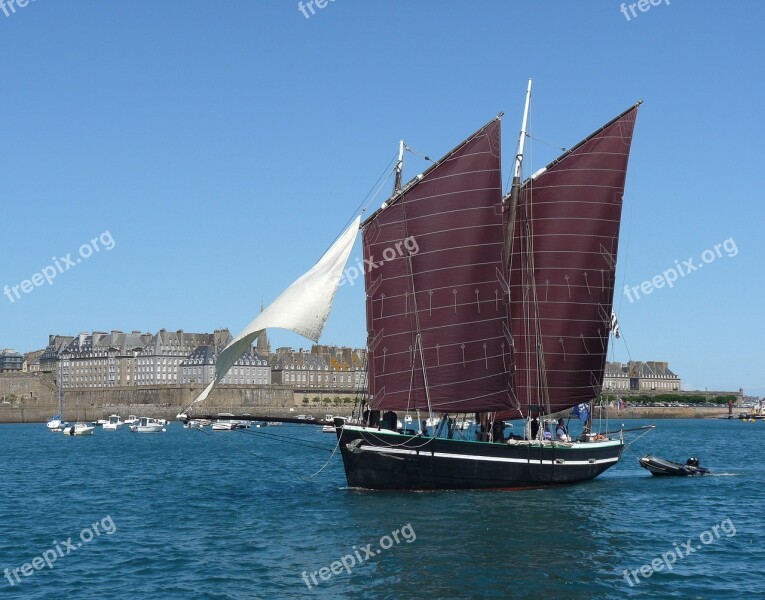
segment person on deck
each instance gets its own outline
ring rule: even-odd
[[[559,441],[569,442],[571,439],[569,435],[566,427],[564,423],[564,419],[559,417],[556,429],[556,436]]]
[[[504,421],[494,421],[492,429],[492,433],[493,441],[496,442],[502,443],[505,441],[504,432],[505,425]]]
[[[539,438],[538,437],[540,425],[537,416],[534,416],[530,423],[530,439],[534,440]]]

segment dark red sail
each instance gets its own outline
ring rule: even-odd
[[[554,412],[596,398],[601,390],[610,327],[622,202],[628,159],[637,111],[637,104],[548,165],[542,173],[527,180],[522,187],[515,213],[513,249],[509,273],[511,329],[514,345],[516,393],[522,407],[539,405]]]
[[[512,406],[508,389],[509,341],[505,335],[508,310],[503,302],[502,273],[503,222],[501,210],[500,121],[497,117],[404,188],[363,224],[368,337],[370,406],[375,409],[428,409],[428,392],[432,410],[442,412],[467,412],[504,409]]]

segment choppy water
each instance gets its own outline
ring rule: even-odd
[[[347,490],[339,455],[313,480],[300,479],[323,466],[336,439],[310,426],[284,426],[263,431],[314,443],[320,447],[297,446],[253,433],[202,434],[171,424],[167,433],[152,435],[100,431],[88,439],[49,433],[43,425],[0,425],[1,484],[0,489],[0,569],[17,569],[49,550],[48,558],[61,547],[54,562],[11,585],[7,577],[0,578],[0,594],[23,598],[300,598],[304,597],[379,598],[624,598],[733,598],[756,595],[765,555],[763,512],[765,496],[765,422],[659,420],[657,429],[632,446],[621,463],[590,483],[558,489],[515,492],[375,493]],[[703,478],[654,478],[638,466],[635,457],[649,452],[680,461],[695,453],[716,475]],[[666,568],[630,586],[622,573],[648,564],[689,541],[700,548]],[[334,575],[330,566],[346,555],[361,563]],[[65,539],[82,545],[66,555]],[[97,521],[99,535],[84,544]]]

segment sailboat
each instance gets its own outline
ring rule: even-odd
[[[53,432],[62,432],[66,424],[65,420],[63,418],[63,389],[62,370],[61,361],[59,364],[58,399],[58,411],[56,415],[47,421],[47,428]]]
[[[600,395],[611,328],[617,248],[627,164],[639,102],[523,181],[521,175],[531,90],[529,83],[510,193],[503,196],[501,168],[501,113],[404,186],[397,180],[393,195],[361,225],[365,262],[376,266],[365,273],[369,401],[366,427],[335,423],[348,486],[361,488],[407,490],[528,488],[573,483],[596,477],[618,462],[625,446],[622,432],[562,441],[546,430],[544,417],[593,400]],[[397,432],[395,411],[443,415],[444,424],[458,413],[476,413],[477,439],[455,437],[452,426],[442,428],[442,437]],[[503,437],[505,418],[540,422],[533,435]],[[416,239],[416,250],[395,260],[378,261],[405,239]]]
[[[614,322],[612,308],[622,200],[638,102],[530,177],[521,179],[531,88],[529,83],[510,193],[502,195],[501,113],[412,180],[402,185],[404,143],[400,144],[393,195],[362,223],[358,216],[315,265],[254,319],[218,356],[213,382],[177,417],[187,423],[192,406],[203,401],[265,328],[287,328],[317,342],[325,325],[344,268],[358,232],[362,231],[365,271],[369,409],[361,426],[336,418],[334,423],[348,484],[357,488],[411,490],[528,488],[572,483],[595,478],[620,460],[624,447],[623,431],[592,434],[589,420],[581,440],[557,439],[547,428],[547,416],[597,399],[602,387],[606,354]],[[457,434],[455,414],[475,414],[474,440]],[[528,434],[505,439],[504,419],[526,419]],[[396,410],[417,415],[419,427],[401,428]]]

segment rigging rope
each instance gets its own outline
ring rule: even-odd
[[[542,139],[531,135],[527,133],[527,137],[554,148],[559,151],[566,152],[567,148],[554,143]]]
[[[327,250],[335,243],[340,236],[355,218],[357,214],[363,214],[388,180],[395,171],[395,169],[390,170],[391,165],[397,160],[397,152],[378,178],[377,182],[375,183],[359,205],[353,212],[351,216],[346,223],[342,226],[334,239],[327,248]],[[372,195],[372,192],[385,175],[386,171],[389,174]]]
[[[422,154],[412,149],[409,145],[405,145],[404,148],[405,150],[410,152],[415,155],[425,160],[430,162],[434,162],[429,156],[425,155]]]
[[[301,479],[307,481],[312,480],[325,470],[334,457],[340,445],[340,438],[338,435],[337,442],[331,452],[330,456],[321,468],[312,474],[307,476],[303,475],[295,469],[278,463],[261,455],[251,451],[250,453],[259,459],[278,468],[295,473]],[[249,430],[237,430],[236,431],[243,434],[257,435],[261,435],[275,439],[286,440],[296,444],[320,449],[330,451],[327,447],[293,438]],[[202,427],[194,428],[203,433],[212,436],[212,432],[205,431]],[[244,453],[244,449],[240,446],[235,447]]]

